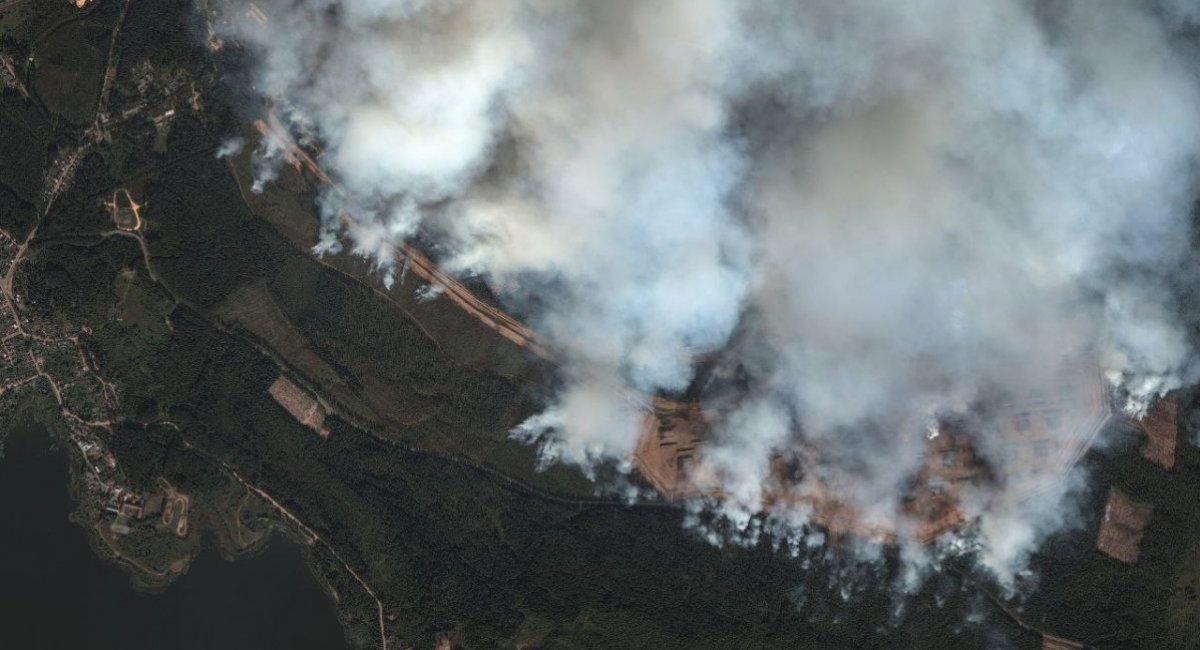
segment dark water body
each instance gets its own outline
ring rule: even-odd
[[[306,568],[300,547],[275,537],[269,550],[260,556],[229,564],[212,551],[205,551],[186,574],[158,596],[134,592],[124,572],[93,554],[83,529],[66,519],[72,507],[67,487],[66,455],[51,451],[48,435],[38,426],[14,431],[5,445],[5,456],[0,462],[0,649],[25,650],[84,648],[91,650],[275,650],[336,650],[348,648],[330,602]]]

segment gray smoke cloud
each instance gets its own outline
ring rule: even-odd
[[[1200,135],[1200,97],[1191,30],[1200,16],[1192,3],[984,0],[836,1],[257,0],[268,22],[232,14],[223,31],[256,53],[256,87],[281,107],[293,130],[319,139],[342,190],[323,195],[326,249],[343,237],[388,269],[392,243],[420,232],[439,238],[447,270],[484,276],[505,302],[558,349],[567,381],[554,403],[517,433],[539,441],[547,458],[584,464],[630,456],[642,417],[630,393],[682,392],[693,380],[697,358],[716,352],[757,380],[733,406],[709,406],[716,429],[701,468],[726,494],[719,507],[737,527],[753,527],[776,452],[818,445],[826,461],[817,473],[873,517],[888,518],[901,507],[898,486],[921,466],[927,427],[939,415],[967,413],[985,394],[1052,386],[1061,372],[1084,359],[1099,366],[1133,410],[1192,376],[1188,330],[1177,309],[1187,261]],[[1064,524],[1066,481],[1030,500],[1006,494],[1003,483],[973,497],[984,562],[1011,576],[1040,537]],[[795,507],[770,513],[781,530],[803,531],[809,513]],[[1002,469],[1006,460],[984,441],[980,450]],[[351,226],[336,218],[345,210],[357,215]]]

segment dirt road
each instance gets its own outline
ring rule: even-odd
[[[540,339],[537,334],[511,315],[481,299],[454,278],[437,267],[433,261],[418,249],[402,241],[395,246],[395,258],[398,263],[405,265],[426,282],[442,290],[445,296],[470,315],[490,329],[548,361],[554,361],[554,354]],[[279,121],[274,111],[270,111],[266,121],[257,121],[256,126],[263,135],[276,139],[284,148],[284,160],[308,170],[322,183],[337,188],[337,184],[332,179],[307,152],[300,148],[284,125]],[[352,229],[356,223],[355,217],[343,213],[342,218],[344,224]]]

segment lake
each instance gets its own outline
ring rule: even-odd
[[[68,478],[66,454],[51,450],[49,437],[41,426],[26,426],[13,431],[5,445],[5,456],[0,462],[0,626],[0,647],[26,650],[78,648],[93,650],[211,650],[336,650],[348,648],[330,601],[306,567],[301,547],[276,535],[269,549],[260,556],[229,563],[211,549],[201,553],[188,572],[159,596],[134,592],[124,572],[92,552],[83,529],[67,520],[72,507],[67,486]]]

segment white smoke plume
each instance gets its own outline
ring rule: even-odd
[[[245,140],[240,137],[231,137],[222,142],[217,149],[214,156],[219,159],[238,155],[244,148],[246,144]]]
[[[572,463],[627,458],[637,441],[640,414],[621,386],[643,394],[682,392],[693,382],[697,359],[714,352],[755,380],[737,405],[719,414],[705,467],[724,489],[726,514],[747,527],[761,506],[772,454],[804,441],[827,449],[824,477],[846,486],[845,495],[874,516],[897,511],[899,486],[919,466],[931,417],[968,411],[984,394],[1052,385],[1059,370],[1083,358],[1097,363],[1134,408],[1191,377],[1188,325],[1178,307],[1190,281],[1187,266],[1200,137],[1200,99],[1193,30],[1200,14],[1186,2],[914,0],[908,2],[731,0],[255,0],[270,18],[264,25],[234,13],[225,33],[256,54],[258,90],[283,107],[292,128],[319,139],[341,191],[323,196],[327,244],[346,234],[357,250],[390,265],[390,243],[420,233],[439,241],[444,268],[482,275],[559,352],[567,382],[556,402],[523,429],[530,437],[552,427],[545,454]],[[1020,505],[1000,494],[981,497],[983,556],[1000,571],[1014,571],[1041,535],[1061,524],[1060,488]],[[800,531],[806,515],[782,513]],[[357,215],[350,227],[335,217],[345,210]]]

